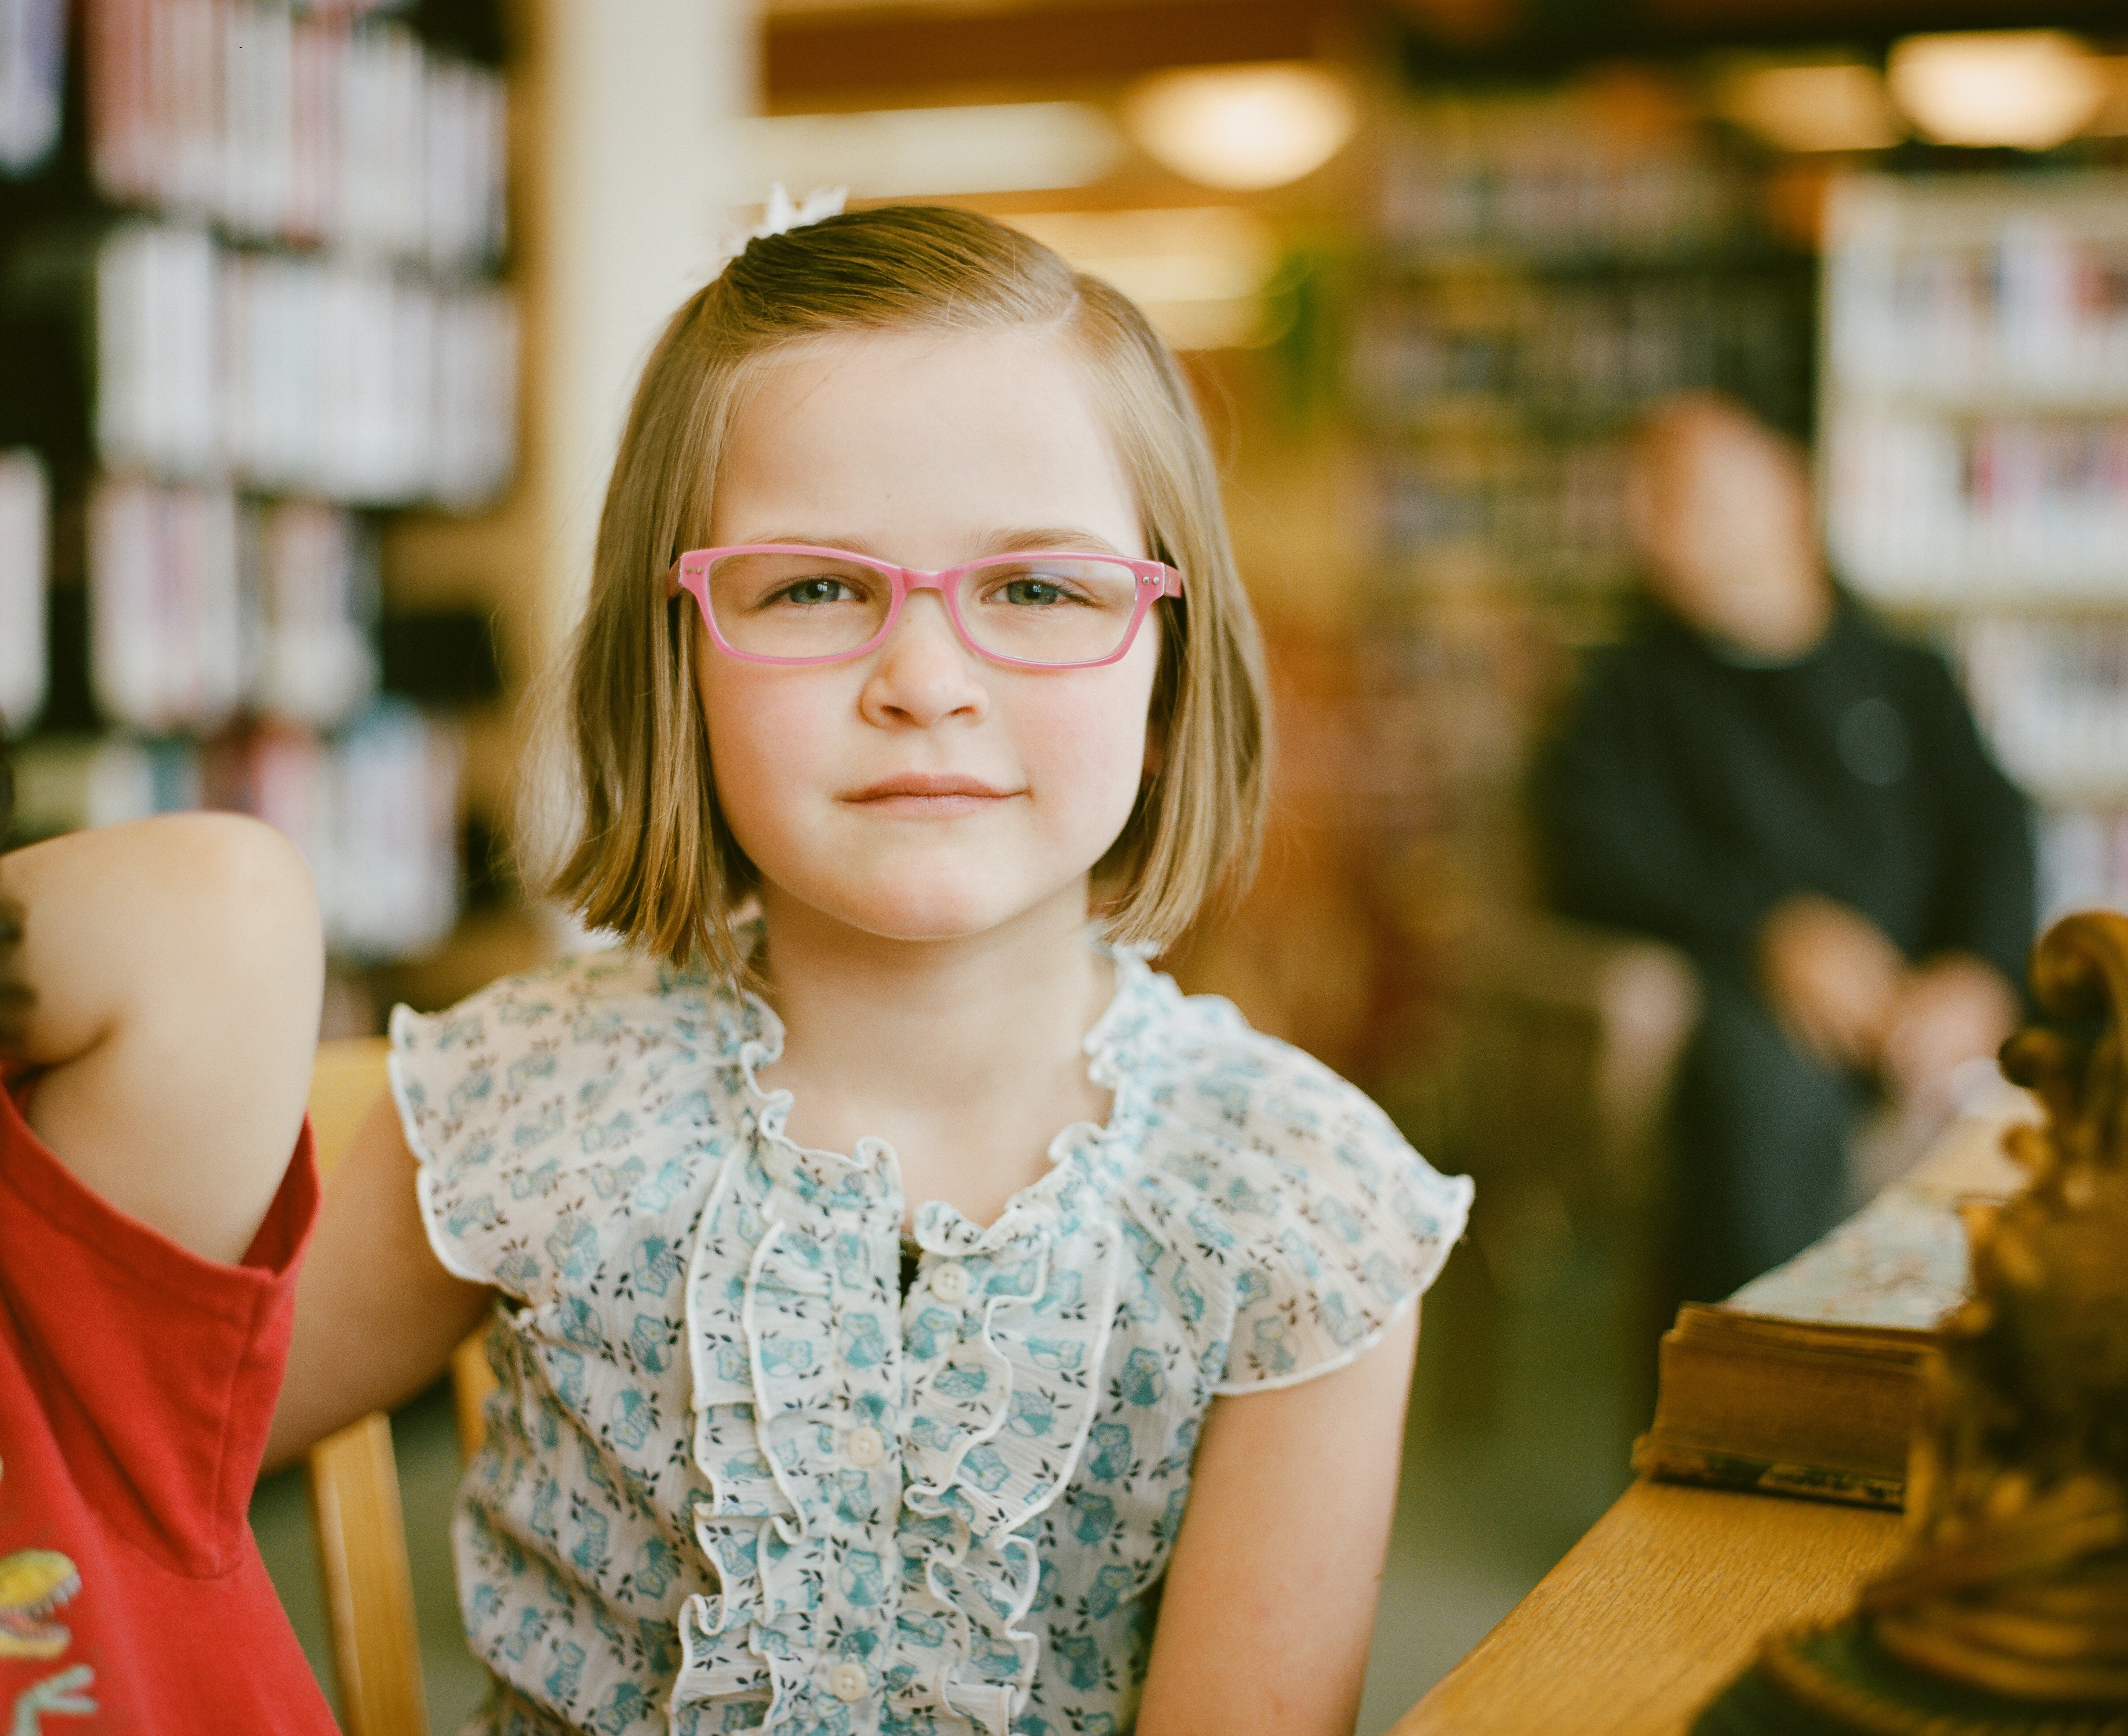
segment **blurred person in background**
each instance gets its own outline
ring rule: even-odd
[[[1627,514],[1644,572],[1647,603],[1633,631],[1597,660],[1539,777],[1540,818],[1557,904],[1570,914],[1650,934],[1681,947],[1698,966],[1703,1008],[1676,1086],[1675,1278],[1686,1297],[1714,1300],[1809,1245],[1843,1215],[1850,1141],[1865,1116],[1888,1102],[1926,1119],[1948,1112],[1954,1070],[1994,1050],[2012,1029],[2034,919],[2034,865],[2027,804],[1993,762],[1950,673],[1938,656],[1892,638],[1831,580],[1819,553],[1803,455],[1728,399],[1692,394],[1658,405],[1636,433],[1627,474]]]

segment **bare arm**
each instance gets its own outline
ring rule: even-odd
[[[1147,1736],[1349,1736],[1356,1721],[1396,1491],[1418,1311],[1416,1307],[1384,1340],[1349,1367],[1289,1388],[1214,1400],[1196,1453],[1191,1492],[1166,1584],[1137,1731]]]
[[[420,1391],[444,1368],[453,1349],[477,1322],[491,1292],[454,1276],[435,1259],[420,1220],[416,1189],[416,1167],[389,1095],[379,1097],[330,1182],[319,1223],[298,1282],[294,1332],[287,1371],[264,1458],[268,1470],[287,1463],[324,1435],[373,1410],[394,1406]]]
[[[318,1032],[324,960],[316,902],[306,869],[291,845],[265,825],[232,815],[178,815],[67,835],[0,856],[0,894],[23,908],[25,933],[15,968],[32,994],[16,1053],[42,1072],[29,1103],[30,1126],[80,1180],[114,1207],[206,1259],[230,1263],[242,1258],[279,1188],[301,1129]]]

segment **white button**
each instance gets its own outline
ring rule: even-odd
[[[861,1666],[848,1662],[835,1666],[829,1672],[828,1681],[830,1691],[835,1697],[845,1702],[855,1702],[865,1697],[869,1689],[866,1672]]]
[[[862,1468],[869,1468],[880,1463],[885,1454],[885,1444],[880,1431],[868,1425],[862,1425],[851,1431],[846,1440],[846,1455],[852,1463]]]
[[[966,1299],[970,1289],[970,1277],[964,1266],[948,1263],[938,1268],[931,1276],[930,1285],[934,1294],[942,1301],[950,1305],[957,1305]]]

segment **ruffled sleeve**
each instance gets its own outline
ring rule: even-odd
[[[1433,1281],[1464,1229],[1474,1191],[1470,1178],[1437,1173],[1364,1094],[1300,1051],[1251,1030],[1223,1001],[1176,996],[1157,1051],[1136,1064],[1166,1076],[1161,1112],[1146,1145],[1148,1164],[1200,1198],[1190,1214],[1195,1256],[1231,1300],[1233,1311],[1218,1394],[1238,1394],[1295,1384],[1351,1363],[1380,1340]]]
[[[1373,1112],[1321,1145],[1302,1139],[1279,1161],[1272,1208],[1244,1245],[1226,1375],[1214,1390],[1234,1394],[1294,1384],[1344,1366],[1377,1343],[1432,1283],[1464,1228],[1472,1194],[1470,1178],[1440,1176],[1386,1125],[1356,1137]]]
[[[719,1155],[720,1128],[701,1062],[725,1046],[730,1007],[701,983],[625,952],[572,959],[494,984],[448,1011],[425,1016],[397,1007],[390,1023],[389,1079],[406,1139],[419,1165],[417,1189],[431,1246],[449,1271],[530,1302],[551,1302],[602,1256],[599,1237],[615,1204],[649,1206],[690,1186],[693,1169]]]

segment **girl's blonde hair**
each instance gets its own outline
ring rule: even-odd
[[[1151,553],[1185,574],[1183,598],[1166,605],[1151,722],[1159,751],[1128,822],[1095,871],[1104,928],[1120,943],[1166,942],[1178,934],[1210,895],[1244,879],[1256,860],[1266,799],[1266,713],[1258,636],[1228,539],[1212,456],[1190,394],[1172,356],[1133,303],[1026,235],[987,218],[944,207],[895,206],[843,215],[753,242],[673,315],[648,363],[632,405],[600,521],[590,601],[573,647],[566,715],[577,784],[575,820],[546,887],[594,927],[614,930],[673,961],[737,975],[744,970],[733,924],[757,877],[717,809],[709,741],[694,681],[692,598],[667,595],[667,572],[679,553],[705,543],[721,451],[751,382],[778,352],[815,337],[871,330],[971,332],[1023,326],[1052,330],[1082,357],[1137,491]]]

